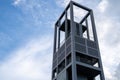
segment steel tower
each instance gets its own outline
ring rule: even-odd
[[[57,21],[55,25],[54,40],[53,58],[52,75],[52,80],[105,80],[103,70],[101,58],[100,54],[98,41],[97,36],[94,19],[93,12],[92,10],[75,2],[71,1],[70,2],[60,17]]]

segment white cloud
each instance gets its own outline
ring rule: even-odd
[[[93,8],[97,6],[101,0],[72,0],[73,1],[74,1],[81,4],[91,8]],[[56,0],[56,2],[58,5],[58,6],[62,7],[66,7],[67,5],[71,0],[62,0]],[[94,2],[94,3],[93,4],[93,2]]]
[[[13,5],[18,5],[21,1],[22,0],[14,0]]]
[[[11,56],[9,57],[8,58],[5,62],[0,64],[1,65],[0,68],[0,79],[3,80],[50,80],[51,74],[51,64],[52,64],[51,62],[52,58],[51,53],[52,55],[51,47],[52,41],[50,37],[44,36],[45,37],[35,39],[33,40],[28,41],[28,43],[23,45],[22,47],[17,50],[13,52]]]
[[[119,30],[120,30],[119,26],[120,26],[118,18],[119,18],[117,14],[116,16],[117,10],[119,10],[119,8],[116,8],[116,12],[115,10],[113,14],[111,14],[111,5],[115,5],[114,6],[117,4],[112,4],[114,3],[109,0],[102,0],[96,9],[97,10],[94,10],[96,18],[95,17],[96,21],[97,28],[99,40],[101,53],[104,66],[105,75],[106,79],[111,80],[115,80],[115,77],[118,77],[116,76],[114,76],[117,67],[120,62],[119,60],[120,58],[120,54],[118,54],[120,48],[119,44],[120,46],[120,40],[119,36],[120,34]]]
[[[98,7],[101,12],[105,12],[106,8],[107,8],[109,3],[108,4],[108,0],[102,0],[98,6]]]
[[[13,6],[17,8],[21,11],[23,15],[22,14],[22,19],[20,16],[20,21],[21,19],[24,23],[25,21],[25,25],[30,27],[31,26],[37,27],[38,28],[44,25],[44,26],[48,27],[52,26],[53,27],[52,23],[53,25],[55,22],[55,18],[57,18],[56,15],[57,17],[58,10],[54,9],[55,8],[51,5],[50,5],[49,1],[35,0],[19,0],[21,1],[17,0],[14,0],[13,5]],[[53,15],[53,10],[55,14],[54,13],[54,17],[50,15]],[[14,3],[17,3],[17,5],[14,5]]]
[[[116,80],[119,80],[120,78],[120,64],[119,64],[116,70],[115,77],[116,75]]]
[[[59,6],[64,7],[66,7],[71,0],[56,0],[56,2]],[[84,0],[72,0],[78,2],[79,1],[80,2]]]

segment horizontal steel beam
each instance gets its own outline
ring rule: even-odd
[[[80,22],[81,25],[89,15],[91,13],[88,12],[85,16]]]
[[[69,9],[70,5],[70,3],[69,3],[61,15],[58,19],[56,23],[55,23],[56,25],[59,21],[60,20],[61,20],[63,16],[64,16],[66,11]]]
[[[91,9],[86,7],[77,3],[73,1],[72,0],[73,5],[74,5],[83,9],[89,11],[93,10]]]

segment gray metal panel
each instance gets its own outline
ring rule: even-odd
[[[65,57],[65,51],[63,51],[63,53],[62,51],[58,57],[58,65]]]
[[[66,49],[66,55],[68,55],[71,51],[71,43]]]
[[[66,45],[67,47],[70,43],[71,45],[71,37],[68,37],[66,41]]]
[[[75,42],[85,45],[85,39],[83,38],[78,37],[80,36],[75,36]]]
[[[88,54],[90,54],[90,55],[98,57],[98,50],[92,49],[93,48],[88,48]]]
[[[53,61],[57,59],[57,51],[53,56]]]
[[[97,49],[97,45],[96,42],[88,40],[87,41],[87,46],[93,48]]]
[[[57,65],[57,60],[53,61],[53,67],[54,69]]]
[[[64,70],[62,72],[61,71],[57,77],[57,80],[66,80],[66,71]]]
[[[58,53],[59,56],[61,52],[65,50],[65,43],[59,48]]]
[[[75,50],[81,52],[82,53],[86,53],[86,46],[79,44],[75,43]]]

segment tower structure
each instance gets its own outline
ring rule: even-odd
[[[101,58],[99,48],[97,36],[94,19],[93,12],[92,10],[75,2],[71,1],[70,2],[60,17],[57,21],[55,25],[54,40],[53,58],[52,75],[52,80],[105,80],[103,70]]]

